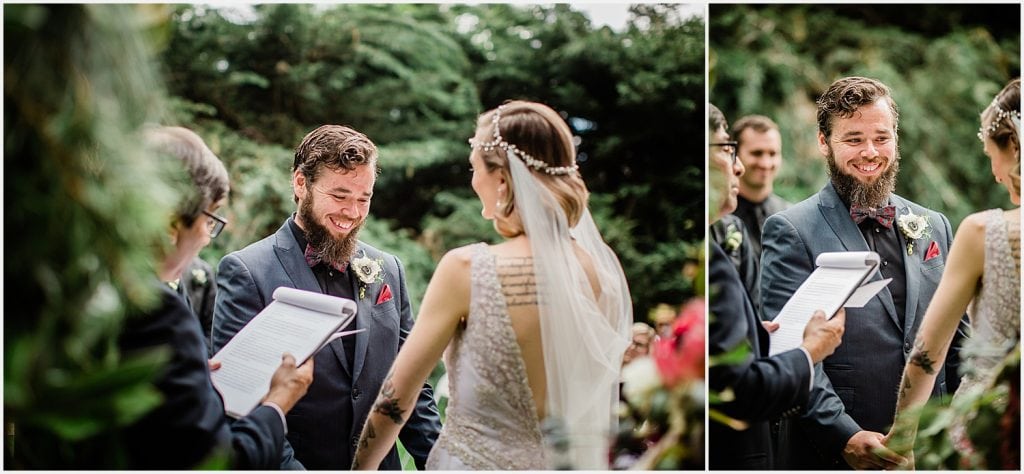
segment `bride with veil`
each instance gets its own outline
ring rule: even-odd
[[[619,261],[602,239],[587,208],[588,191],[579,174],[570,129],[555,110],[537,102],[511,101],[481,115],[471,146],[472,186],[483,204],[482,216],[492,222],[504,241],[495,245],[478,243],[451,250],[441,259],[426,291],[415,326],[385,380],[359,441],[353,468],[374,469],[389,450],[413,406],[419,389],[444,352],[451,392],[444,427],[427,461],[427,469],[463,470],[503,469],[534,470],[570,467],[574,469],[607,469],[608,443],[613,429],[621,360],[629,343],[632,314],[630,296]],[[544,436],[548,432],[562,433],[556,437]]]

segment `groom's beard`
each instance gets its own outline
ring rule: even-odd
[[[898,149],[894,154],[887,170],[872,184],[865,184],[840,170],[835,161],[834,153],[829,146],[829,153],[826,158],[828,173],[834,188],[839,196],[851,206],[856,205],[867,207],[876,208],[887,205],[890,195],[894,193],[900,158]]]
[[[356,249],[358,233],[364,221],[360,222],[352,228],[346,236],[338,238],[334,237],[327,228],[318,221],[313,211],[313,195],[310,191],[307,195],[310,199],[305,199],[300,206],[299,211],[300,220],[305,226],[305,234],[308,244],[317,249],[322,259],[333,264],[341,264],[349,262]]]

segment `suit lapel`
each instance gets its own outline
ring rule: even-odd
[[[839,197],[830,182],[820,193],[819,208],[824,218],[835,234],[839,237],[846,251],[870,251],[868,245],[859,229],[850,216],[848,209]],[[883,288],[877,295],[893,323],[901,330],[891,293],[887,288]],[[876,271],[869,281],[877,281],[882,279],[881,273]]]
[[[922,247],[919,242],[915,242],[915,253],[911,255],[903,254],[906,286],[905,328],[910,328],[914,327],[920,285],[920,280],[922,260],[920,256],[922,252],[926,251],[928,247]],[[897,237],[900,244],[901,249],[906,249],[908,242],[906,237],[896,224]],[[904,215],[910,212],[909,206],[905,203],[899,201],[897,216]],[[919,241],[927,240],[931,235],[930,230],[929,233]]]
[[[319,293],[323,292],[312,271],[305,259],[303,252],[298,249],[298,245],[287,221],[277,232],[274,247],[274,251],[286,273],[292,282],[295,288]],[[346,372],[351,374],[341,341],[336,339],[328,345]]]
[[[839,197],[830,183],[820,193],[819,208],[824,218],[832,230],[840,239],[846,251],[868,251],[869,249],[865,240],[859,229],[850,217],[848,209]]]
[[[359,280],[358,275],[353,275],[352,281],[353,287],[353,294],[356,300],[357,306],[356,329],[366,329],[365,331],[355,334],[354,367],[352,372],[353,376],[353,380],[357,380],[362,370],[365,358],[370,330],[369,328],[372,322],[372,302],[375,302],[377,283],[366,285],[366,291],[364,297],[360,298],[359,288],[362,282]],[[355,255],[360,255],[366,251],[360,242]],[[350,271],[353,271],[350,266]]]

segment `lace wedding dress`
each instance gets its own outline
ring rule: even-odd
[[[445,353],[444,361],[449,372],[450,396],[443,428],[428,458],[426,466],[428,470],[548,470],[537,413],[521,353],[512,325],[498,273],[498,262],[485,243],[474,244],[471,265],[471,294],[470,311],[464,326],[457,331]]]
[[[985,210],[985,252],[982,284],[976,293],[969,311],[972,329],[961,350],[963,377],[953,399],[975,395],[988,389],[997,373],[999,365],[1020,340],[1020,302],[1019,229],[1004,219],[1004,211],[1000,209]],[[966,438],[964,428],[970,421],[968,416],[957,420],[951,435],[959,448],[970,450],[970,445]]]

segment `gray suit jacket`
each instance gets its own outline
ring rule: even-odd
[[[387,373],[413,325],[413,320],[402,265],[396,257],[359,241],[356,254],[382,260],[383,281],[367,285],[364,298],[359,298],[359,287],[353,288],[357,304],[356,328],[368,330],[355,335],[354,359],[350,367],[340,340],[335,341],[315,355],[314,380],[307,393],[288,414],[288,441],[294,449],[295,457],[308,469],[349,469],[361,430]],[[321,292],[319,285],[286,221],[275,234],[226,256],[221,260],[217,274],[218,285],[212,334],[214,350],[218,350],[254,316],[271,302],[273,291],[281,286]],[[421,470],[440,430],[440,419],[429,384],[424,384],[416,406],[399,437]],[[401,469],[394,447],[381,464],[381,469]],[[376,304],[385,284],[389,286],[394,297],[389,301]]]
[[[842,467],[841,449],[856,431],[867,430],[885,433],[893,421],[899,383],[918,328],[942,274],[952,237],[951,226],[944,216],[893,194],[890,201],[897,207],[897,217],[911,212],[927,216],[930,227],[929,234],[916,241],[914,254],[904,256],[906,287],[905,324],[900,324],[891,294],[886,287],[863,308],[847,309],[846,326],[842,344],[816,368],[815,386],[812,391],[807,412],[795,424],[789,445],[796,451],[818,452],[821,463],[801,467]],[[761,274],[762,307],[765,319],[773,319],[796,290],[815,268],[814,261],[820,253],[839,251],[867,251],[869,246],[830,182],[818,194],[766,219],[762,241]],[[966,332],[966,315],[942,370],[937,379],[933,395],[952,393],[959,382],[957,371],[959,342]],[[924,262],[925,251],[933,240],[939,247],[941,255]],[[906,248],[906,237],[897,230],[900,246]],[[875,281],[883,278],[877,272],[870,280]]]

